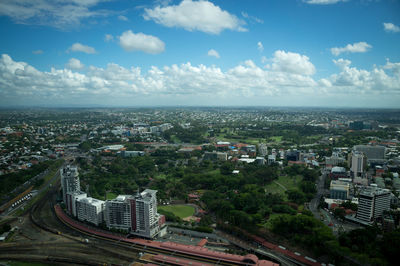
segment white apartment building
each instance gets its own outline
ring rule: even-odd
[[[68,192],[66,195],[66,202],[65,200],[66,207],[69,213],[75,217],[77,216],[77,201],[78,201],[87,197],[87,194],[81,191],[75,191],[71,192]]]
[[[135,203],[136,215],[135,213],[136,222],[132,229],[132,233],[138,235],[143,236],[149,238],[153,238],[159,231],[159,220],[160,216],[157,212],[157,202],[156,195],[157,191],[155,190],[146,189],[141,193],[135,197]]]
[[[104,205],[105,203],[104,201],[89,197],[85,197],[77,200],[76,204],[77,212],[77,218],[82,221],[86,221],[94,224],[97,226],[103,222]]]

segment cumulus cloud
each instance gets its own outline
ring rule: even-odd
[[[0,3],[0,16],[9,16],[14,22],[22,24],[44,25],[64,29],[73,26],[81,25],[80,24],[82,20],[92,18],[108,16],[111,12],[107,10],[96,10],[92,9],[99,3],[106,0],[85,0],[87,1],[69,0],[58,1],[50,0],[32,0],[28,1],[24,0],[2,0]]]
[[[345,2],[348,0],[305,0],[304,2],[308,4],[324,5],[335,4],[339,2]]]
[[[340,68],[341,72],[337,74],[333,74],[329,79],[332,84],[332,86],[342,93],[359,93],[363,94],[368,93],[387,93],[396,95],[400,94],[400,75],[390,75],[383,70],[386,68],[396,68],[396,63],[392,65],[388,64],[383,67],[373,67],[372,71],[351,67],[351,61],[342,59],[332,61]]]
[[[200,31],[212,34],[218,34],[225,29],[240,31],[247,31],[243,26],[244,22],[235,16],[206,0],[198,1],[184,0],[178,5],[157,6],[153,9],[145,9],[145,12],[144,16],[145,20],[152,20],[159,24],[169,27],[178,27],[190,31]]]
[[[210,49],[208,52],[208,56],[212,56],[217,58],[221,58],[220,57],[219,53],[215,50],[214,49]]]
[[[113,35],[109,34],[105,34],[104,40],[107,42],[111,41],[115,40],[114,39]]]
[[[315,73],[315,69],[314,65],[310,62],[308,57],[297,53],[289,52],[279,50],[275,52],[272,61],[271,69],[275,71],[284,72],[302,75],[312,75]]]
[[[257,47],[260,52],[262,52],[264,49],[262,42],[259,41],[257,44]]]
[[[34,54],[43,54],[43,50],[35,50],[31,52]]]
[[[114,63],[110,63],[104,68],[89,66],[84,74],[77,72],[70,68],[60,69],[53,68],[49,71],[40,71],[27,63],[14,61],[9,55],[3,54],[0,59],[0,102],[20,102],[24,99],[29,102],[45,101],[55,103],[62,100],[72,103],[80,99],[85,99],[85,103],[93,99],[99,99],[97,103],[101,104],[110,99],[128,102],[141,97],[156,95],[158,97],[170,96],[174,98],[190,96],[197,98],[201,97],[219,99],[226,97],[247,98],[267,99],[271,97],[312,97],[320,95],[343,95],[356,97],[360,94],[380,95],[385,94],[398,99],[400,92],[400,75],[396,71],[400,70],[400,63],[388,61],[384,67],[374,67],[370,71],[352,67],[350,60],[340,59],[333,61],[339,68],[338,73],[315,81],[311,76],[315,71],[314,67],[307,56],[290,52],[276,51],[271,59],[272,63],[270,69],[261,68],[251,60],[244,61],[236,66],[225,71],[218,67],[201,65],[194,66],[190,62],[183,64],[160,67],[152,66],[146,73],[139,67],[126,68]]]
[[[124,21],[129,21],[129,20],[126,16],[120,15],[118,17],[119,20]]]
[[[80,70],[80,69],[84,68],[84,64],[81,63],[80,60],[79,60],[75,58],[71,58],[66,65],[66,67],[72,69],[76,70]]]
[[[387,32],[393,32],[395,33],[400,32],[400,27],[392,23],[383,23],[384,29]]]
[[[359,43],[349,44],[348,44],[344,47],[335,47],[331,48],[331,53],[336,56],[340,55],[342,53],[363,53],[369,51],[370,47],[371,48],[373,47],[369,44],[365,42],[357,42]]]
[[[163,41],[156,37],[151,35],[147,35],[142,33],[134,33],[130,30],[123,32],[121,36],[119,36],[119,41],[122,48],[127,51],[142,51],[146,53],[155,54],[159,54],[165,50],[165,45]]]
[[[69,52],[83,52],[88,54],[92,54],[96,53],[96,50],[92,47],[85,45],[84,45],[80,43],[75,43],[66,51]]]

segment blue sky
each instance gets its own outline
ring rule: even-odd
[[[400,2],[395,0],[250,0],[211,1],[180,0],[176,1],[58,0],[2,0],[0,4],[0,33],[2,37],[0,44],[0,105],[5,106],[19,105],[48,106],[108,106],[233,105],[361,107],[400,107]]]

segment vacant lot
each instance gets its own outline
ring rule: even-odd
[[[185,205],[165,205],[163,206],[158,206],[158,209],[173,213],[174,214],[182,219],[193,215],[195,212],[195,208],[191,206]]]

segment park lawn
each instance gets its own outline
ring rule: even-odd
[[[282,141],[282,137],[284,136],[273,136],[269,138],[271,139],[275,142],[281,142]]]
[[[174,214],[182,219],[193,215],[195,213],[195,209],[193,206],[185,205],[164,205],[162,206],[158,206],[158,209],[173,213]]]
[[[273,181],[265,187],[265,189],[266,193],[277,194],[281,194],[284,200],[286,201],[287,199],[287,194],[284,192],[287,190],[298,188],[297,187],[302,178],[301,176],[297,176],[293,177],[289,176],[278,176],[280,177],[276,180],[277,184]],[[277,183],[281,184],[283,186],[278,185]],[[282,188],[285,187],[286,189]]]
[[[114,193],[110,192],[107,192],[106,195],[106,200],[108,200],[115,199],[118,195]]]

